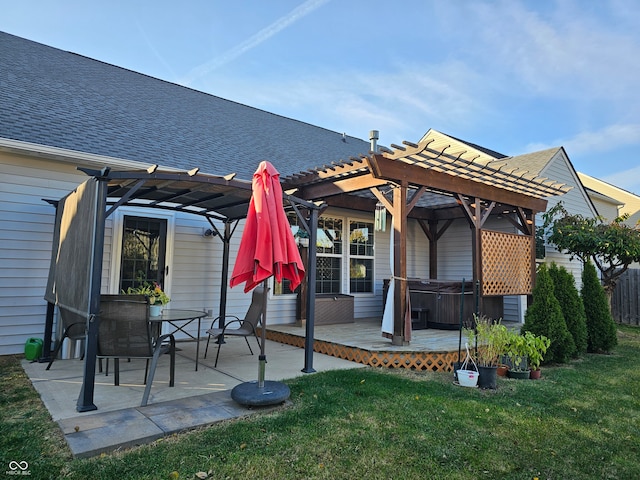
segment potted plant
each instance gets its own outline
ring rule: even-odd
[[[507,343],[506,349],[506,353],[509,360],[509,367],[508,376],[511,378],[515,378],[522,379],[529,378],[530,372],[529,374],[528,356],[529,348],[525,336],[516,333],[512,333]]]
[[[544,355],[552,342],[545,335],[535,335],[531,332],[527,331],[524,336],[528,349],[528,354],[529,365],[531,369],[530,378],[533,379],[540,379],[540,364],[543,360]]]
[[[475,328],[468,330],[469,345],[476,345],[476,359],[479,375],[479,386],[482,388],[488,388],[495,389],[497,385],[497,369],[500,363],[501,356],[504,352],[509,336],[509,332],[506,326],[502,325],[500,319],[496,321],[484,315],[479,316],[474,314]]]
[[[147,296],[149,298],[150,310],[150,316],[157,316],[161,314],[163,306],[169,303],[170,299],[157,282],[145,282],[137,287],[130,287],[125,291],[122,292],[129,295],[135,294]]]

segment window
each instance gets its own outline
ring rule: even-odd
[[[374,234],[373,223],[357,221],[350,221],[349,226],[349,285],[350,293],[366,293],[373,292],[374,239]]]
[[[278,282],[274,280],[274,284],[273,295],[282,295],[295,293],[299,291],[300,287],[299,287],[292,293],[290,286],[290,281],[284,278],[282,282]],[[300,226],[300,223],[296,213],[291,211],[286,214],[294,236],[298,235],[302,232],[305,230]],[[303,262],[307,260],[303,258]]]
[[[348,293],[372,293],[374,286],[374,224],[370,222],[351,220],[347,222],[341,218],[321,216],[318,221],[316,245],[316,293],[340,294],[348,289]],[[275,282],[274,289],[274,295],[290,294],[289,281],[285,279],[282,283]],[[300,230],[299,222],[295,213],[288,213],[293,235]],[[349,268],[348,285],[344,285],[345,277],[345,268]],[[345,226],[348,222],[348,237],[346,237]]]
[[[341,285],[342,281],[343,220],[338,218],[322,217],[318,221],[317,237],[316,244],[317,248],[316,293],[342,293]]]

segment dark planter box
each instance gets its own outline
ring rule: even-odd
[[[316,294],[315,303],[315,325],[322,325],[348,323],[354,323],[354,297],[349,295],[341,294]]]

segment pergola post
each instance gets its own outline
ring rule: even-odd
[[[313,365],[314,332],[315,314],[316,271],[316,253],[317,233],[319,213],[317,209],[312,208],[310,212],[309,231],[308,266],[307,264],[306,281],[307,285],[306,296],[306,313],[305,336],[305,357],[303,373],[311,373],[315,372]]]
[[[392,343],[394,345],[406,345],[410,339],[410,332],[406,331],[407,294],[407,264],[406,260],[407,244],[406,238],[407,228],[407,183],[403,182],[393,191],[394,241],[394,280],[395,284],[394,291],[394,321]]]
[[[107,188],[107,180],[103,178],[97,178],[97,187],[93,248],[92,254],[89,297],[89,306],[85,352],[83,381],[79,397],[77,401],[76,410],[80,412],[92,411],[97,409],[94,400],[96,357],[98,352],[98,335],[100,319],[100,300],[102,268],[104,244],[106,212]]]

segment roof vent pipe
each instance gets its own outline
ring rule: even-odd
[[[373,153],[377,153],[378,149],[377,142],[379,138],[379,131],[375,130],[371,130],[369,134],[370,143],[371,147],[370,148]]]

